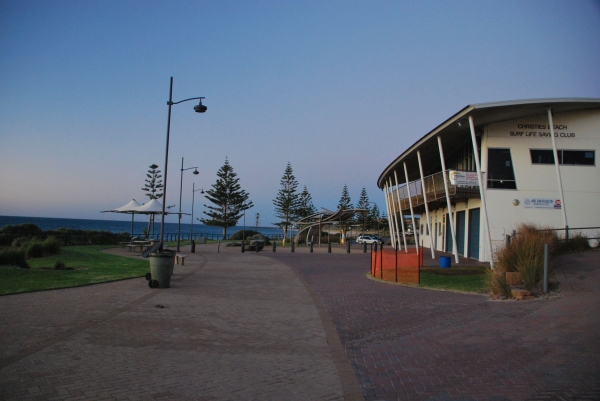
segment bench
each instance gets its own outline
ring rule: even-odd
[[[184,261],[187,256],[188,255],[182,254],[176,254],[176,264],[179,264],[180,259],[182,267],[184,265]]]

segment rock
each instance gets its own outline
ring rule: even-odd
[[[527,299],[524,297],[528,297],[531,296],[530,292],[526,290],[518,289],[513,289],[512,288],[511,293],[514,299],[520,300]]]

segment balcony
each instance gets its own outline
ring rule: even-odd
[[[424,187],[428,203],[446,203],[443,172],[439,172],[432,175],[425,177],[423,181],[419,180],[409,182],[390,192],[394,206],[396,211],[410,209],[408,190],[410,188],[412,207],[418,211],[424,208],[424,202],[423,189]],[[468,198],[480,198],[479,186],[465,186],[452,184],[449,178],[447,178],[448,188],[450,198],[455,201],[459,199],[462,200]],[[398,206],[398,199],[400,199],[400,209]],[[449,177],[448,170],[446,176]]]

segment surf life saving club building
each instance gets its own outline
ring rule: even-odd
[[[596,163],[600,146],[600,99],[542,99],[468,105],[420,139],[392,162],[379,176],[378,185],[384,192],[393,246],[407,247],[403,215],[420,216],[420,222],[415,231],[416,239],[435,256],[435,250],[453,253],[458,263],[458,255],[493,263],[492,252],[521,223],[531,223],[550,228],[580,228],[600,226],[600,169]]]

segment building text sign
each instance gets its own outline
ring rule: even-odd
[[[549,209],[556,209],[561,210],[561,202],[559,199],[549,198],[524,198],[524,204],[525,208]]]
[[[450,170],[449,175],[450,181],[452,185],[461,186],[479,186],[478,176],[476,172],[468,172],[462,171]]]
[[[509,137],[534,137],[543,138],[550,137],[551,133],[549,124],[518,123],[514,131],[509,132]],[[576,134],[574,132],[570,132],[567,125],[554,124],[553,128],[555,137],[566,138],[575,138]]]

